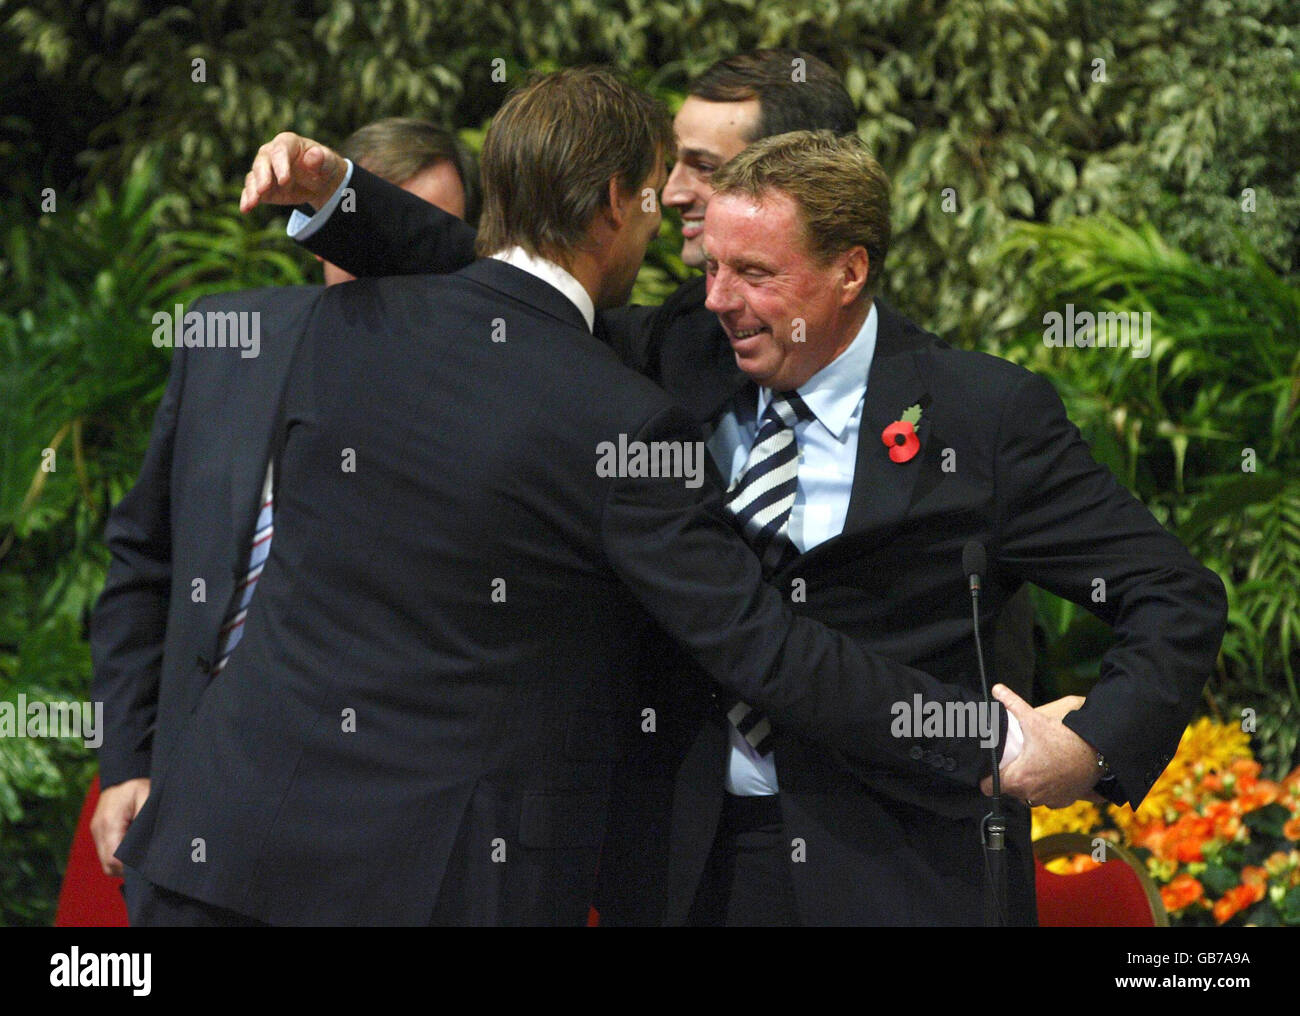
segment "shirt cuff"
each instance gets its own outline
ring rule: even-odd
[[[289,238],[301,243],[309,238],[325,225],[341,201],[344,193],[350,182],[353,172],[353,162],[346,158],[346,173],[342,182],[327,202],[313,215],[309,216],[297,209],[292,212],[286,231]]]
[[[1003,768],[1014,762],[1023,749],[1024,743],[1023,733],[1018,719],[1008,712],[1007,721],[1006,744],[1000,760],[999,767]]]

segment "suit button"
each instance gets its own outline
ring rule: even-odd
[[[199,655],[196,659],[197,668],[201,671],[206,672],[210,670],[211,666],[210,662],[206,657]]]
[[[924,754],[922,750],[919,746],[914,746],[909,751],[909,757],[913,760],[921,760]]]

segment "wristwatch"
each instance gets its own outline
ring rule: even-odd
[[[1098,779],[1094,787],[1095,792],[1110,801],[1115,801],[1118,784],[1116,778],[1101,752],[1097,752]]]

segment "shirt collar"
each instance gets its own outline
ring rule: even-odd
[[[528,273],[557,289],[574,304],[583,316],[589,331],[594,328],[595,310],[593,300],[579,281],[569,272],[554,262],[532,255],[519,246],[514,246],[495,253],[491,257]]]
[[[845,350],[798,389],[798,394],[820,422],[838,440],[843,441],[845,430],[865,393],[868,375],[875,352],[878,321],[875,300],[855,338]],[[759,387],[757,417],[760,421],[772,397],[771,388]]]

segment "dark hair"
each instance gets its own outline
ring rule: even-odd
[[[738,54],[714,63],[690,84],[688,94],[704,100],[718,102],[737,102],[757,98],[761,110],[753,135],[747,142],[796,130],[829,130],[838,135],[856,134],[857,116],[853,102],[835,71],[821,60],[809,53],[792,49],[761,49]]]
[[[427,121],[413,118],[392,117],[379,120],[358,129],[339,146],[340,153],[371,172],[399,186],[442,161],[450,163],[460,179],[465,193],[465,220],[473,223],[478,215],[478,174],[473,158],[458,142],[452,132]]]

